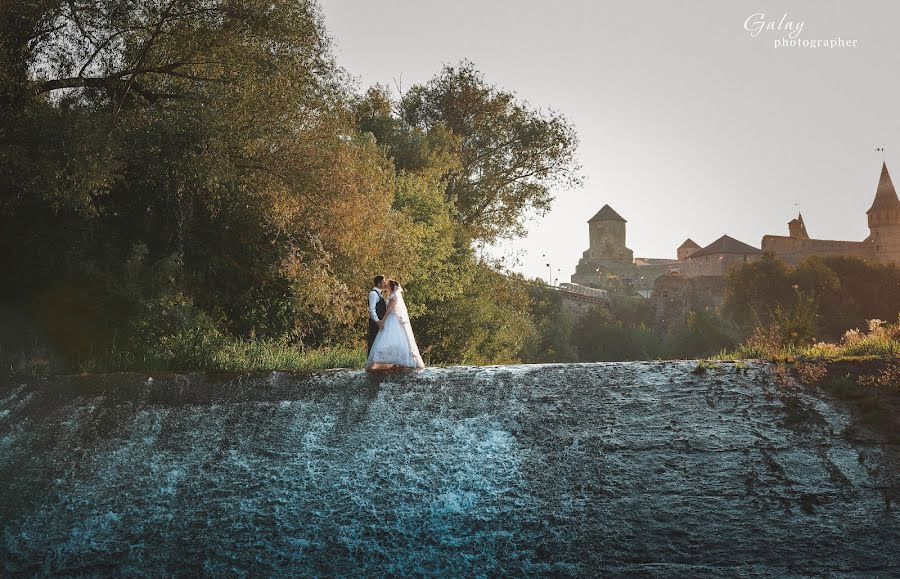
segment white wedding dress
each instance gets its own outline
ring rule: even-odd
[[[367,360],[366,369],[371,370],[388,369],[392,367],[404,367],[420,369],[425,367],[413,334],[407,310],[402,294],[403,290],[399,286],[388,298],[387,302],[389,310],[393,306],[383,319],[384,325],[379,331],[373,343]]]

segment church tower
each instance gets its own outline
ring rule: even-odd
[[[589,248],[584,257],[590,260],[614,261],[628,264],[633,263],[633,252],[626,247],[626,221],[606,203],[588,222],[589,228]]]
[[[874,200],[871,207],[867,212],[870,235],[867,241],[873,245],[873,253],[875,260],[880,262],[900,264],[900,203],[885,162],[882,169]]]

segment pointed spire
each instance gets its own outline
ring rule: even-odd
[[[885,163],[883,165],[874,201],[871,207],[866,214],[876,211],[883,210],[900,210],[900,202]]]
[[[789,222],[789,234],[791,238],[805,239],[809,239],[809,235],[808,235],[802,215],[802,213],[798,213],[798,217]]]

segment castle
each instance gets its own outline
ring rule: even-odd
[[[854,256],[877,262],[900,264],[900,203],[885,162],[882,167],[881,173],[874,200],[867,213],[870,235],[861,242],[811,239],[801,215],[789,222],[789,236],[765,235],[762,240],[761,247],[764,252],[771,252],[788,263],[795,264],[810,256]]]
[[[632,250],[626,247],[626,220],[608,205],[604,205],[588,222],[589,230],[589,248],[584,252],[571,279],[572,283],[606,290],[614,294],[630,294],[636,292],[644,297],[649,297],[655,279],[666,272],[668,267],[679,262],[673,259],[634,259]]]
[[[572,283],[605,290],[612,295],[639,295],[652,300],[658,318],[673,319],[678,311],[699,305],[718,305],[721,301],[725,273],[730,267],[758,259],[765,253],[772,253],[789,264],[796,264],[809,256],[853,256],[876,262],[900,264],[900,201],[884,162],[872,206],[866,211],[870,235],[863,241],[826,240],[810,238],[802,214],[788,223],[788,236],[764,235],[758,248],[725,235],[703,247],[689,238],[677,248],[675,259],[653,258],[634,258],[632,250],[626,246],[626,220],[607,204],[588,221],[589,248],[584,252],[571,279]]]

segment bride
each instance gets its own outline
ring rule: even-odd
[[[389,280],[390,295],[387,299],[387,306],[383,320],[383,326],[378,333],[371,347],[366,366],[366,371],[374,371],[401,368],[413,368],[420,369],[425,367],[413,334],[406,306],[403,297],[403,289],[397,281]]]

